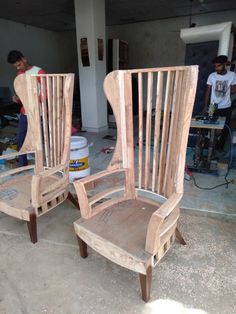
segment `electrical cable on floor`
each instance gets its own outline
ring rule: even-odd
[[[222,186],[226,186],[227,189],[228,187],[228,185],[233,182],[233,180],[229,181],[226,179],[227,182],[220,184],[217,185],[212,187],[202,187],[198,185],[194,176],[192,175],[193,182],[196,187],[202,190],[212,190]],[[188,180],[189,181],[192,179]]]
[[[227,177],[229,173],[230,169],[232,165],[233,155],[233,150],[232,133],[230,128],[226,123],[225,125],[227,128],[229,134],[230,142],[230,154],[228,162],[228,168],[225,177],[224,177],[226,182],[212,187],[202,187],[197,184],[196,179],[193,175],[192,173],[189,180],[185,178],[186,181],[191,181],[191,177],[192,178],[194,185],[198,188],[202,190],[212,190],[225,185],[227,189],[229,187],[227,186],[235,180],[232,180],[228,181]]]

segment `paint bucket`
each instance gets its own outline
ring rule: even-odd
[[[77,179],[90,175],[89,158],[89,146],[86,138],[79,136],[72,136],[71,138],[70,151],[69,174],[70,178],[70,182],[72,182]]]

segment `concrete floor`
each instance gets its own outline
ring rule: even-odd
[[[141,300],[138,275],[116,265],[100,256],[90,249],[88,258],[84,260],[80,258],[72,223],[80,217],[80,212],[67,201],[38,220],[39,242],[34,245],[30,242],[26,224],[0,213],[0,314],[32,314],[45,313],[49,314],[134,313],[158,313],[165,314],[208,313],[231,314],[236,313],[236,234],[235,221],[203,216],[199,209],[204,208],[212,210],[216,208],[226,208],[227,199],[231,198],[233,202],[227,208],[231,214],[235,214],[235,185],[231,185],[228,191],[224,188],[208,192],[199,190],[192,186],[192,182],[186,182],[184,202],[186,209],[181,212],[180,227],[188,246],[182,246],[177,243],[173,246],[154,271],[151,301],[147,305]],[[92,172],[104,169],[112,156],[100,153],[101,147],[114,146],[115,142],[87,134],[80,134],[87,137],[90,142],[94,142],[90,156]],[[208,175],[208,181],[202,181],[202,174],[196,178],[202,185],[214,184]],[[193,209],[189,209],[192,205],[196,205]]]
[[[49,314],[136,313],[176,313],[194,313],[229,314],[236,313],[235,293],[236,289],[236,232],[235,223],[205,217],[195,216],[183,213],[180,220],[180,228],[187,242],[187,246],[182,246],[177,243],[173,246],[154,271],[151,301],[147,305],[141,300],[138,275],[114,264],[90,249],[88,258],[84,260],[80,258],[72,224],[80,215],[79,211],[72,206],[68,201],[38,220],[39,242],[33,245],[29,240],[26,224],[4,215],[0,215],[0,252],[1,256],[0,273],[0,314],[32,314],[45,313]]]

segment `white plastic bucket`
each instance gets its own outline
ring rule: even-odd
[[[71,138],[70,151],[70,159],[69,168],[70,182],[72,182],[76,179],[84,177],[90,175],[89,158],[89,147],[86,138],[79,136],[72,136]]]

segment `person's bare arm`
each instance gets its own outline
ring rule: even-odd
[[[15,103],[19,103],[20,101],[19,97],[16,95],[15,94],[12,98],[12,101]]]
[[[236,92],[236,85],[232,85],[231,88],[231,94],[235,94]]]
[[[208,106],[211,93],[211,89],[212,87],[211,85],[207,85],[206,92],[205,91],[204,105],[203,112],[206,112],[207,110],[207,108]]]

